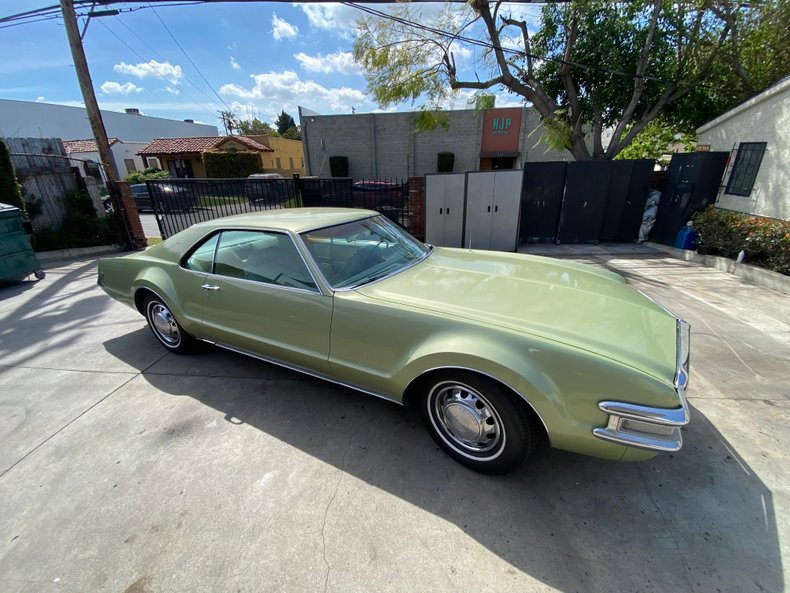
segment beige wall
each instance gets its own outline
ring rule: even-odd
[[[786,165],[790,159],[790,77],[713,121],[698,129],[699,145],[710,145],[710,151],[731,151],[731,157],[716,204],[722,208],[779,219],[790,220],[790,168]],[[747,197],[725,194],[725,188],[740,142],[766,142],[767,144],[751,195]]]

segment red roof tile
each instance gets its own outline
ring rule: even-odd
[[[64,140],[63,143],[65,150],[67,154],[76,153],[93,152],[97,152],[97,145],[95,139],[85,139],[81,140]],[[113,138],[108,138],[109,145],[111,146],[118,142],[117,138],[111,137]]]
[[[273,150],[245,136],[215,136],[209,137],[169,138],[158,138],[142,148],[137,154],[153,156],[167,154],[198,154],[210,149],[218,147],[227,142],[232,140],[244,145],[250,149],[261,152],[269,152]]]

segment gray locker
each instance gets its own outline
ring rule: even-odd
[[[521,194],[523,170],[506,170],[504,171],[489,171],[471,172],[467,174],[467,182],[466,225],[463,245],[467,248],[504,251],[515,251],[518,244]]]
[[[463,243],[463,236],[465,193],[465,174],[434,174],[426,175],[426,185],[425,228],[426,242],[437,246],[454,247],[461,247]]]

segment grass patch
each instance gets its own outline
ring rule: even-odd
[[[205,196],[199,198],[198,201],[199,206],[208,208],[225,205],[230,205],[245,204],[249,202],[246,196],[225,196],[219,197]]]

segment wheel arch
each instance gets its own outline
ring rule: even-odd
[[[448,364],[427,368],[411,380],[404,391],[402,402],[404,406],[413,407],[422,391],[433,378],[450,371],[454,371],[478,376],[494,382],[504,390],[512,395],[517,403],[524,406],[534,421],[534,425],[539,428],[546,441],[550,446],[551,438],[547,424],[533,402],[526,396],[507,382],[499,377],[472,367]]]

